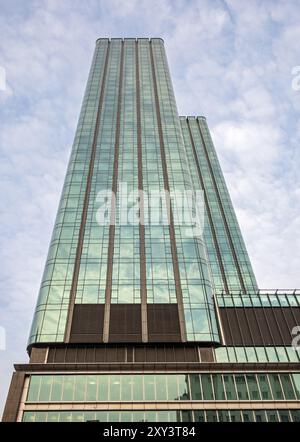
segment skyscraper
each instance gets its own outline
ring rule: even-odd
[[[16,364],[3,417],[4,421],[233,421],[300,421],[300,375],[299,354],[292,345],[293,334],[300,323],[300,294],[295,291],[260,291],[258,287],[204,116],[179,118],[162,39],[101,39],[97,42],[57,215],[28,344],[29,364]]]

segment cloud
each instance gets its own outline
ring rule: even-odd
[[[0,93],[0,116],[2,125],[0,135],[1,163],[1,278],[0,325],[7,329],[7,350],[0,352],[1,397],[3,402],[14,362],[26,361],[25,347],[67,163],[96,38],[124,36],[159,36],[164,37],[180,115],[206,114],[253,264],[261,287],[298,287],[300,207],[299,162],[300,120],[300,92],[292,89],[291,68],[300,64],[299,25],[300,14],[297,0],[267,2],[160,0],[105,1],[51,0],[24,2],[15,0],[4,5],[0,21],[2,36],[0,44],[1,62],[6,71],[8,90]]]

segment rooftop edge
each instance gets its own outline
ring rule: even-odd
[[[127,37],[121,38],[115,37],[107,38],[99,37],[101,38],[97,38],[95,42],[96,43],[99,41],[106,41],[119,40],[123,41],[128,40],[132,40],[136,41],[141,40],[146,40],[150,41],[155,40],[161,40],[164,44],[164,39],[160,37],[154,37],[150,38],[146,37],[136,37],[138,38],[132,37]]]

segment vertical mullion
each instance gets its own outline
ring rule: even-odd
[[[124,40],[121,41],[121,54],[120,63],[119,82],[118,101],[117,108],[116,131],[115,135],[114,156],[112,183],[112,196],[110,217],[108,249],[107,268],[105,295],[104,321],[103,328],[103,342],[108,342],[109,336],[110,313],[112,286],[113,257],[114,251],[115,228],[116,208],[116,197],[118,181],[118,168],[119,154],[120,132],[121,111],[124,68]]]
[[[141,111],[140,86],[139,63],[138,40],[135,41],[135,55],[136,77],[136,104],[137,126],[137,141],[138,163],[138,179],[139,201],[139,218],[140,262],[140,288],[141,310],[142,339],[143,343],[148,341],[147,309],[147,300],[146,277],[146,258],[145,245],[144,206],[143,183],[142,147],[141,126]]]

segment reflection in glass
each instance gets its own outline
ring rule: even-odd
[[[203,393],[203,399],[206,400],[214,400],[214,398],[212,386],[211,376],[206,374],[202,374],[201,377]]]

